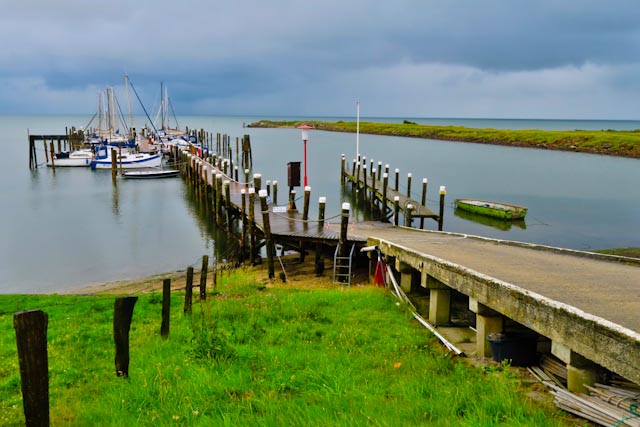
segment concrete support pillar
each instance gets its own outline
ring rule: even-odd
[[[429,313],[429,322],[435,326],[448,324],[450,321],[450,317],[451,289],[438,289],[432,288],[430,290]]]
[[[604,381],[604,377],[605,369],[599,365],[587,359],[569,348],[554,341],[552,345],[551,353],[567,364],[567,387],[570,392],[588,394],[587,385],[592,386],[596,383]]]
[[[479,357],[491,357],[492,355],[491,348],[487,338],[490,334],[503,331],[504,321],[503,316],[499,313],[475,300],[470,298],[469,303],[469,307],[472,312],[476,313],[476,355]]]
[[[405,263],[399,260],[396,260],[396,269],[401,273],[400,282],[400,286],[403,291],[407,294],[411,292],[412,286],[414,282],[416,282],[415,278],[418,274],[417,270]]]

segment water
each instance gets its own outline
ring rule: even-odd
[[[204,217],[189,191],[180,179],[141,181],[120,179],[117,189],[112,186],[110,172],[58,168],[55,172],[43,167],[34,172],[28,169],[27,128],[32,134],[63,133],[65,126],[84,126],[91,116],[0,116],[3,153],[0,174],[3,219],[0,223],[0,292],[52,292],[94,283],[144,276],[182,268],[196,263],[204,253],[221,257],[230,250],[211,222]],[[412,194],[419,200],[423,176],[429,179],[428,206],[437,211],[438,187],[444,184],[447,189],[444,230],[585,250],[613,247],[640,246],[640,189],[635,183],[640,182],[640,169],[636,160],[572,153],[404,138],[360,135],[360,151],[366,157],[400,169],[400,188],[406,190],[406,174],[413,173]],[[286,202],[287,162],[303,160],[303,146],[298,129],[243,129],[243,124],[265,117],[193,117],[179,117],[180,125],[238,136],[251,134],[255,172],[261,172],[264,180],[279,180],[279,203]],[[346,153],[349,165],[355,154],[355,134],[311,131],[307,147],[309,184],[312,188],[311,218],[317,217],[317,196],[327,196],[327,217],[338,214],[343,197],[339,190],[340,154]],[[407,119],[421,123],[461,125],[498,128],[589,129],[639,129],[640,121],[590,121],[455,119]],[[481,198],[528,206],[529,212],[525,223],[513,225],[469,219],[455,212],[451,204],[458,197]],[[365,212],[355,211],[355,220],[365,219]],[[426,219],[426,228],[436,229],[436,222]],[[38,161],[44,161],[44,154],[38,146]],[[145,123],[139,116],[136,120],[138,128]],[[399,123],[403,119],[383,119]]]

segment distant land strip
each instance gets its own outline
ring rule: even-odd
[[[441,126],[423,125],[405,120],[401,123],[360,122],[360,133],[441,140],[466,142],[569,151],[632,158],[640,158],[640,129],[628,131],[614,130],[537,130],[533,129],[517,130],[508,130],[485,128],[472,128],[457,126]],[[248,127],[261,128],[294,128],[303,124],[309,125],[319,130],[356,133],[356,122],[339,121],[335,122],[319,121],[279,121],[261,120],[249,124]]]

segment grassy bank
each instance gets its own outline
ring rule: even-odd
[[[437,426],[482,425],[555,426],[570,425],[571,421],[547,403],[529,400],[526,388],[514,371],[497,366],[475,367],[445,355],[440,345],[382,290],[367,286],[348,288],[333,286],[310,290],[287,285],[265,287],[250,269],[219,280],[217,290],[205,302],[194,304],[192,317],[182,315],[183,292],[173,291],[170,338],[160,339],[161,294],[140,293],[132,323],[130,378],[124,379],[114,375],[112,325],[114,296],[0,296],[0,426],[23,425],[19,372],[12,321],[14,311],[40,308],[49,314],[48,334],[52,425],[228,425],[280,425],[391,426],[432,425]]]
[[[576,130],[572,131],[514,130],[480,129],[455,126],[436,126],[422,125],[406,121],[398,124],[388,123],[360,122],[360,133],[385,135],[480,143],[571,151],[636,158],[640,158],[640,130],[628,131],[618,131],[612,130],[592,131]],[[356,122],[294,121],[274,121],[262,120],[249,125],[249,127],[296,127],[302,124],[307,124],[321,130],[356,133]]]

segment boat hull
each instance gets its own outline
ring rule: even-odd
[[[116,164],[117,168],[128,169],[135,169],[155,167],[160,167],[162,159],[161,154],[154,155],[140,154],[142,155],[135,156],[127,160],[117,161]],[[111,159],[104,159],[102,160],[94,160],[91,164],[91,169],[112,169],[112,164]]]
[[[511,220],[524,219],[527,213],[527,208],[522,206],[512,205],[503,203],[471,199],[457,199],[455,202],[456,207],[459,209],[476,214],[497,218],[504,220]]]
[[[127,179],[158,179],[174,177],[178,176],[179,170],[137,170],[135,171],[128,171],[123,173],[123,177]]]

